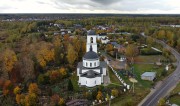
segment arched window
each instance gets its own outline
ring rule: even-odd
[[[90,67],[92,67],[92,63],[90,63]]]
[[[91,43],[93,43],[93,37],[91,37],[90,40]]]

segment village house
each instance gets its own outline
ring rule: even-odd
[[[110,41],[107,36],[107,33],[99,33],[97,37],[98,40],[102,40],[101,41],[102,44],[106,44]]]
[[[112,44],[114,48],[115,48],[119,51],[118,52],[124,53],[126,49],[123,45],[121,45],[116,42],[110,42],[110,44]]]
[[[153,81],[156,76],[156,72],[146,72],[141,75],[141,79],[146,80]]]

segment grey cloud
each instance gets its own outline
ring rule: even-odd
[[[120,0],[90,0],[96,3],[103,4],[101,5],[106,5],[113,4],[114,3],[122,1]]]

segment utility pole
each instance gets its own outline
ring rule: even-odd
[[[117,51],[116,53],[116,61],[117,59]]]

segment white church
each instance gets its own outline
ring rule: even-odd
[[[79,82],[78,80],[79,85],[83,86],[92,87],[97,86],[95,85],[100,85],[104,83],[104,76],[108,75],[107,74],[107,65],[104,61],[100,61],[99,58],[98,54],[97,53],[97,45],[96,40],[97,36],[94,30],[90,30],[89,32],[88,30],[87,38],[86,49],[86,53],[83,57],[83,58],[82,62],[79,62],[77,68],[77,75],[79,78]]]

